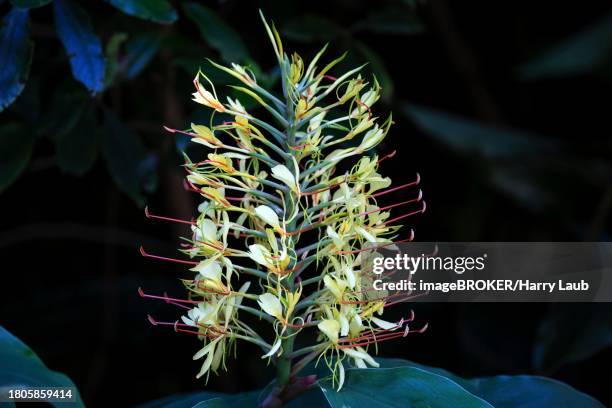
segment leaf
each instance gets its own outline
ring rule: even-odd
[[[579,32],[562,41],[556,45],[546,50],[540,55],[525,63],[519,67],[519,77],[528,80],[534,80],[546,78],[555,78],[592,73],[607,63],[612,55],[612,13]]]
[[[225,394],[213,392],[199,392],[187,394],[177,395],[146,403],[136,408],[209,408],[225,407],[230,408],[255,407],[260,406],[262,402],[269,392],[270,386],[260,390],[236,394]],[[285,408],[299,408],[322,407],[327,406],[325,399],[319,389],[313,389],[313,390],[300,395],[296,398],[289,401],[282,406]]]
[[[394,6],[390,6],[383,8],[377,8],[371,13],[369,13],[366,19],[355,24],[354,28],[357,30],[366,30],[374,33],[383,34],[406,35],[418,34],[425,31],[425,25],[413,12],[405,8]]]
[[[66,375],[48,369],[33,351],[26,345],[0,325],[0,360],[2,363],[0,366],[0,389],[4,389],[12,387],[70,387],[76,395],[76,402],[67,404],[65,403],[54,403],[53,406],[64,406],[68,405],[76,407],[85,407],[74,384]]]
[[[10,0],[10,3],[14,6],[21,9],[25,9],[36,8],[44,6],[50,3],[53,0]]]
[[[554,370],[566,364],[580,361],[593,356],[612,345],[612,312],[607,304],[601,303],[593,303],[575,304],[551,304],[548,313],[541,322],[537,332],[533,357],[534,365],[538,370]]]
[[[104,88],[107,89],[112,86],[117,76],[119,69],[119,54],[122,44],[127,40],[128,36],[126,33],[119,32],[112,35],[110,39],[109,39],[105,48],[106,62],[105,71]]]
[[[104,86],[105,63],[100,40],[93,31],[89,15],[77,4],[71,0],[55,0],[53,4],[57,33],[69,57],[73,76],[94,94],[101,92]]]
[[[43,110],[45,112],[37,124],[37,135],[50,137],[53,140],[57,140],[63,135],[70,131],[76,124],[85,108],[89,104],[90,100],[85,90],[81,87],[72,83],[59,86],[51,98],[49,106]]]
[[[130,39],[126,45],[126,54],[123,64],[125,73],[124,76],[128,79],[133,79],[142,72],[155,56],[160,46],[160,41],[158,36],[146,33],[142,33],[137,35]]]
[[[193,2],[188,2],[183,4],[183,8],[188,18],[195,23],[198,27],[202,36],[210,46],[220,52],[222,58],[227,62],[233,62],[237,63],[242,62],[249,58],[248,52],[239,34],[212,10],[200,4]]]
[[[5,17],[2,22],[2,27],[0,31],[0,112],[10,105],[21,93],[25,87],[25,83],[28,77],[33,53],[33,45],[28,38],[28,11],[13,8]]]
[[[340,392],[336,392],[329,381],[320,382],[320,386],[331,407],[366,407],[370,408],[385,407],[421,407],[440,408],[452,406],[458,408],[464,407],[468,408],[493,407],[483,400],[472,394],[455,382],[448,378],[416,367],[404,366],[405,367],[369,369],[347,369],[345,385]]]
[[[223,408],[228,407],[227,403],[224,399],[217,397],[218,398],[214,398],[204,401],[200,402],[193,406],[192,408]]]
[[[169,24],[175,22],[179,16],[168,1],[164,0],[108,0],[111,5],[112,5],[126,14],[147,20],[163,24]]]
[[[603,405],[593,398],[575,389],[568,385],[553,379],[538,376],[520,375],[511,376],[505,375],[464,379],[442,369],[425,366],[401,359],[377,359],[382,367],[396,367],[413,366],[437,374],[455,382],[466,390],[486,401],[496,408],[524,408],[561,407],[603,408]]]
[[[28,132],[25,128],[15,123],[10,123],[0,126],[0,191],[4,190],[17,179],[26,167],[29,161],[32,150],[34,138],[32,132]]]
[[[526,131],[500,127],[482,123],[459,116],[412,104],[406,104],[402,110],[427,134],[456,152],[464,154],[476,153],[487,159],[492,159],[517,156],[518,155],[533,155],[548,152],[555,152],[558,146],[556,141]]]
[[[145,149],[139,137],[128,128],[110,111],[105,111],[104,133],[102,140],[102,144],[103,154],[106,160],[108,169],[114,181],[121,190],[128,195],[141,207],[144,203],[144,199],[141,193],[141,164],[145,158]]]
[[[83,112],[75,126],[66,134],[59,138],[56,146],[57,152],[57,159],[59,167],[64,171],[68,173],[80,176],[89,171],[95,162],[97,154],[97,140],[95,131],[96,125],[96,120],[94,108],[90,107]]]

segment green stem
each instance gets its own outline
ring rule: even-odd
[[[294,336],[290,336],[283,340],[281,344],[283,351],[282,357],[279,357],[277,364],[277,371],[276,384],[278,387],[282,387],[286,386],[289,382],[291,374],[291,355],[293,351]]]

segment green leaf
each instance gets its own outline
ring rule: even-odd
[[[476,408],[480,407],[511,408],[571,407],[592,408],[603,408],[598,401],[558,381],[542,377],[522,375],[514,376],[499,376],[468,379],[464,379],[442,369],[425,366],[399,359],[376,359],[382,366],[378,369],[347,369],[345,382],[341,392],[336,392],[330,381],[328,368],[321,364],[316,368],[312,363],[300,375],[317,374],[320,379],[317,384],[322,392],[314,390],[303,394],[284,405],[288,408],[309,407],[325,407],[323,395],[331,407],[371,408],[414,407],[463,407]],[[145,404],[140,408],[242,407],[247,406],[259,406],[271,388],[267,387],[263,390],[231,395],[205,392],[176,396]]]
[[[111,5],[112,5],[126,14],[147,20],[163,24],[169,24],[175,22],[178,17],[176,12],[168,1],[164,0],[108,0]]]
[[[227,403],[224,399],[217,397],[218,398],[214,398],[204,401],[200,402],[193,406],[192,408],[224,408],[228,407]]]
[[[94,31],[88,13],[72,0],[56,0],[53,2],[56,31],[64,47],[69,58],[72,71],[74,78],[86,86],[92,94],[100,93],[104,88],[105,61],[100,40]]]
[[[234,408],[251,407],[258,407],[268,394],[269,386],[261,390],[248,392],[237,394],[226,394],[211,392],[200,392],[173,396],[151,402],[138,406],[137,408],[197,408],[209,407],[213,408],[220,407]],[[296,398],[289,401],[282,406],[285,408],[299,408],[322,407],[328,406],[327,405],[321,391],[317,389],[313,390],[300,395]]]
[[[409,366],[419,368],[437,374],[455,382],[469,392],[483,399],[496,408],[527,408],[560,407],[603,408],[603,405],[593,398],[559,381],[545,377],[525,375],[502,375],[469,379],[464,379],[445,370],[426,366],[400,359],[377,359],[382,367],[402,367]]]
[[[355,24],[354,28],[358,30],[366,30],[375,33],[382,34],[405,35],[419,34],[425,31],[425,25],[412,11],[402,7],[393,6],[389,6],[384,8],[377,8],[371,13],[369,13],[366,19]]]
[[[33,351],[25,344],[1,326],[0,327],[0,362],[0,388],[20,387],[70,387],[76,395],[76,402],[72,403],[53,403],[54,406],[59,406],[84,407],[83,403],[77,390],[73,382],[65,375],[48,369]]]
[[[28,11],[14,8],[4,17],[0,31],[0,112],[10,105],[21,93],[25,87],[25,83],[28,77],[33,53],[33,45],[29,40],[28,17]]]
[[[612,13],[593,23],[584,29],[546,50],[536,57],[519,67],[519,77],[528,80],[534,80],[546,78],[555,78],[592,73],[610,61],[612,54]]]
[[[599,303],[587,303],[583,304],[551,304],[548,313],[543,319],[537,332],[533,359],[535,367],[540,370],[554,370],[566,364],[580,361],[593,356],[612,345],[612,312],[607,304]]]
[[[108,41],[105,50],[106,62],[105,71],[104,88],[107,89],[111,87],[114,83],[119,70],[119,55],[122,44],[128,39],[128,34],[121,32],[119,32],[112,35],[112,36]]]
[[[140,206],[144,205],[144,199],[141,193],[141,164],[145,158],[145,149],[141,141],[137,135],[127,127],[111,112],[111,111],[105,110],[104,134],[102,140],[102,149],[110,174],[120,190],[128,195]]]
[[[32,150],[34,138],[33,134],[21,126],[15,123],[9,123],[0,126],[0,191],[4,190],[17,179],[26,167],[29,161]]]
[[[434,408],[457,407],[473,408],[482,407],[491,408],[491,405],[469,392],[452,380],[443,376],[416,367],[404,366],[405,367],[369,369],[347,369],[345,384],[340,392],[335,391],[330,381],[320,382],[320,386],[331,407],[335,408],[348,407],[366,407],[370,408],[387,407],[425,407]]]
[[[32,132],[28,132],[26,128],[16,123],[9,123],[4,125],[0,126],[0,192],[4,190],[15,181],[27,166],[31,156],[34,143],[34,136]]]
[[[21,9],[25,9],[36,8],[49,4],[52,0],[10,0],[10,3],[16,7]]]
[[[80,176],[89,171],[95,162],[97,154],[97,139],[95,131],[96,123],[95,110],[91,107],[85,110],[76,124],[68,133],[59,138],[56,146],[57,152],[57,159],[59,167],[64,171],[68,173]]]
[[[482,123],[459,116],[412,104],[408,104],[403,106],[403,111],[428,135],[449,148],[459,153],[466,154],[476,153],[487,159],[492,159],[510,157],[521,155],[531,155],[555,152],[558,146],[556,141],[526,131],[500,127]]]
[[[126,47],[126,55],[122,64],[124,67],[124,76],[128,79],[133,79],[142,72],[155,56],[160,46],[160,41],[159,36],[148,33],[142,33],[136,35],[127,42]]]
[[[37,135],[50,137],[53,140],[57,140],[72,129],[76,124],[85,108],[90,103],[90,99],[84,89],[80,87],[72,86],[73,83],[59,86],[51,98],[48,108],[43,110],[45,112],[40,120],[37,124]]]
[[[233,62],[237,63],[242,62],[249,58],[248,52],[239,34],[211,9],[195,2],[188,2],[183,4],[183,7],[187,17],[197,25],[204,40],[213,48],[220,52],[222,58],[227,62]]]

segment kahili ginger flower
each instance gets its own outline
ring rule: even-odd
[[[400,302],[397,293],[371,297],[362,288],[365,245],[384,246],[413,239],[413,231],[403,237],[396,222],[425,211],[417,175],[413,182],[391,188],[391,180],[379,173],[379,163],[395,153],[380,158],[372,150],[386,137],[393,122],[391,116],[381,121],[372,111],[380,97],[381,87],[375,78],[370,83],[359,74],[361,66],[336,77],[328,75],[342,57],[320,68],[324,47],[307,66],[297,54],[287,56],[276,29],[263,21],[277,58],[282,84],[282,95],[261,87],[250,69],[236,64],[226,67],[210,62],[240,82],[234,89],[257,103],[260,108],[247,111],[238,99],[221,102],[213,83],[201,72],[196,76],[193,100],[213,112],[210,124],[192,124],[189,130],[165,129],[187,135],[208,153],[202,162],[186,161],[186,188],[202,197],[197,216],[193,221],[179,220],[146,213],[149,218],[185,223],[191,226],[192,234],[182,251],[187,259],[166,258],[141,251],[145,256],[187,265],[187,277],[182,281],[189,295],[177,298],[140,292],[142,296],[162,300],[185,310],[176,322],[162,322],[149,318],[154,325],[169,325],[177,331],[195,335],[203,343],[192,358],[203,361],[198,378],[225,367],[225,358],[240,340],[253,343],[262,349],[261,357],[272,361],[277,367],[276,393],[290,385],[298,371],[311,361],[323,361],[330,367],[337,390],[342,388],[346,366],[373,367],[379,366],[371,355],[372,345],[424,330],[409,330],[413,314],[395,323],[381,318],[385,309]],[[299,349],[294,347],[296,337],[306,330],[317,332],[316,343]],[[382,205],[387,193],[408,190],[409,196],[401,202]],[[267,333],[254,330],[248,323],[253,318],[267,321],[272,329]],[[392,218],[389,211],[405,209],[404,213]]]

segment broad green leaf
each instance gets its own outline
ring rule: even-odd
[[[0,30],[0,112],[10,105],[21,93],[25,87],[25,83],[29,75],[29,70],[33,52],[33,44],[29,41],[28,18],[28,11],[14,8],[2,19],[2,26]]]
[[[126,47],[126,54],[123,63],[124,76],[128,79],[132,79],[141,73],[151,61],[154,57],[159,49],[160,45],[160,41],[157,35],[146,33],[142,33],[136,35],[127,42]]]
[[[593,356],[612,345],[612,312],[607,304],[601,303],[587,303],[583,304],[551,304],[548,313],[542,320],[538,329],[533,356],[534,366],[540,370],[554,370],[568,363],[577,362]]]
[[[501,375],[489,377],[481,377],[469,379],[464,379],[445,370],[421,365],[406,360],[396,359],[377,359],[382,367],[401,367],[410,366],[422,369],[437,374],[455,382],[466,390],[486,401],[496,408],[527,408],[560,407],[603,408],[603,405],[593,398],[577,390],[566,384],[550,378],[526,375]]]
[[[48,369],[33,351],[25,344],[1,326],[0,327],[0,366],[0,388],[17,387],[69,387],[73,389],[73,395],[76,394],[76,402],[72,403],[52,403],[57,407],[84,407],[83,403],[77,390],[73,382],[65,375]]]
[[[176,12],[168,0],[108,0],[112,5],[126,14],[159,23],[166,24],[172,23],[176,21],[178,17]]]
[[[193,408],[224,408],[228,407],[228,406],[227,402],[223,399],[218,397],[217,398],[213,398],[205,401],[200,402],[193,406]]]
[[[10,0],[10,3],[16,7],[21,9],[25,9],[36,8],[49,4],[52,0]]]
[[[420,368],[409,366],[404,367],[369,369],[347,369],[344,386],[340,392],[335,391],[330,381],[323,381],[319,384],[332,408],[351,407],[385,408],[398,407],[422,407],[437,408],[456,407],[475,408],[479,407],[491,408],[491,405],[468,391],[451,379]]]
[[[85,90],[81,87],[74,84],[65,84],[60,86],[50,98],[48,107],[37,124],[36,133],[40,136],[45,136],[55,141],[68,132],[75,126],[85,108],[91,102]]]
[[[464,154],[476,153],[487,159],[492,159],[506,157],[513,157],[521,155],[533,155],[548,152],[554,152],[558,147],[556,141],[526,131],[494,126],[459,116],[412,104],[408,104],[403,106],[403,111],[428,135],[456,152]]]
[[[358,30],[365,30],[381,34],[387,34],[406,35],[422,33],[425,29],[424,23],[410,10],[405,7],[388,6],[383,8],[375,8],[372,13],[369,13],[366,19],[355,24],[354,28]]]
[[[60,137],[56,145],[58,166],[65,172],[77,175],[82,175],[89,171],[95,162],[97,154],[97,139],[95,130],[96,124],[95,110],[90,106],[83,113],[74,127],[64,135]]]
[[[92,94],[102,92],[104,85],[105,63],[100,40],[94,32],[89,15],[76,3],[71,0],[54,0],[54,10],[56,31],[69,57],[73,76],[87,87]]]
[[[248,392],[237,394],[226,394],[211,392],[202,392],[173,396],[159,400],[153,401],[139,406],[136,408],[210,408],[215,408],[219,407],[228,408],[258,407],[266,397],[270,387],[267,387],[262,390]],[[299,408],[326,407],[327,405],[322,393],[319,389],[315,388],[313,390],[300,395],[296,398],[289,401],[282,406],[285,408]]]
[[[102,140],[102,149],[110,174],[117,185],[122,191],[128,195],[141,207],[144,203],[144,199],[141,193],[141,185],[142,177],[141,170],[141,164],[145,158],[145,149],[139,137],[131,130],[127,127],[111,111],[105,110],[104,134]]]
[[[545,78],[553,78],[592,73],[608,62],[612,56],[612,13],[593,23],[586,28],[574,34],[522,65],[519,69],[519,74],[522,79],[535,80]]]
[[[218,51],[225,62],[232,62],[239,63],[249,59],[249,54],[238,32],[226,23],[222,18],[209,8],[195,2],[188,2],[183,4],[184,10],[188,18],[196,24],[203,38],[210,46]]]
[[[0,192],[4,190],[18,178],[28,164],[32,150],[34,138],[32,132],[27,131],[24,127],[14,123],[9,123],[0,126]]]

